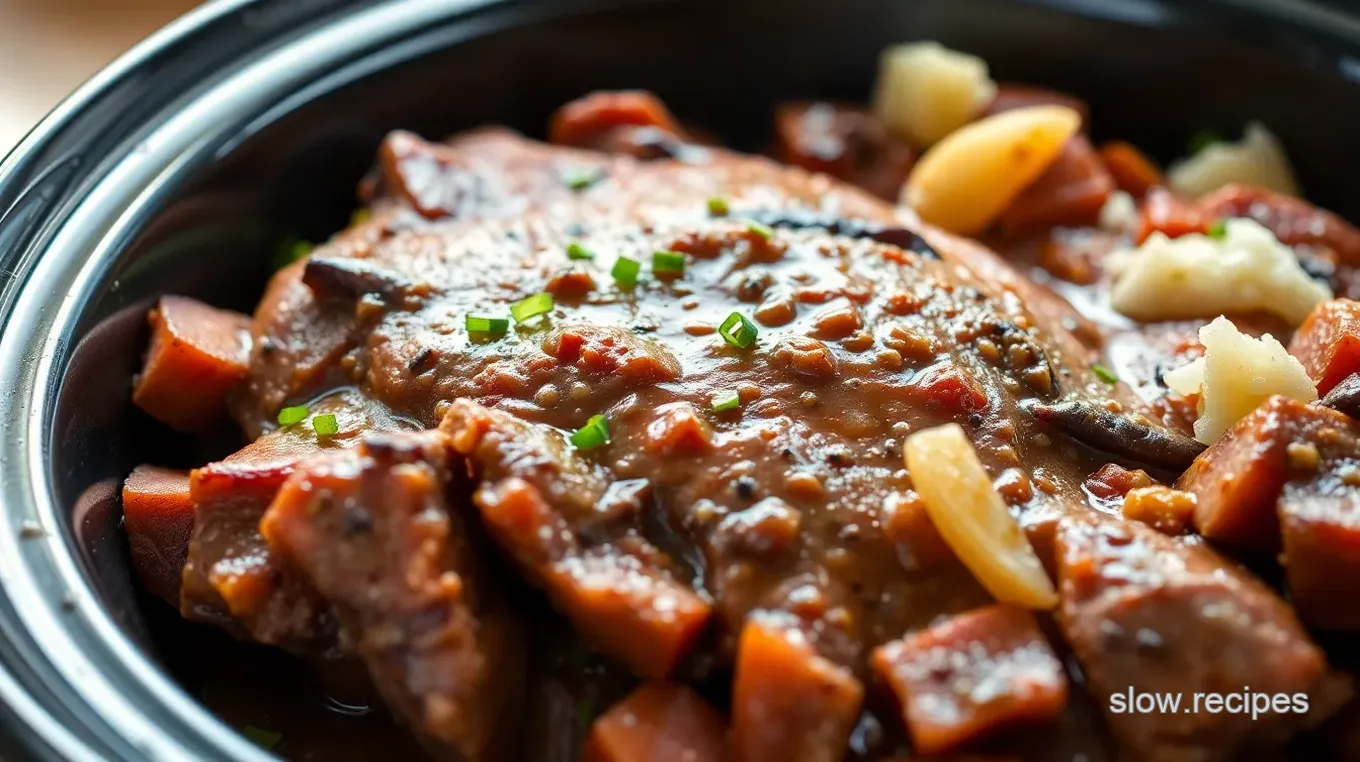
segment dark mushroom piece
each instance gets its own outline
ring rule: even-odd
[[[1093,448],[1151,465],[1178,470],[1185,468],[1205,449],[1205,445],[1193,439],[1171,431],[1136,421],[1126,416],[1110,412],[1090,401],[1071,399],[1053,403],[1044,403],[1032,400],[1022,403],[1022,407],[1040,421]]]

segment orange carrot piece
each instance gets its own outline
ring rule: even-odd
[[[137,467],[125,480],[122,491],[122,501],[126,528],[134,567],[147,590],[178,607],[182,571],[186,560],[194,519],[194,508],[190,493],[190,480],[187,472],[146,465]]]
[[[802,633],[772,618],[757,614],[746,621],[739,640],[733,691],[731,748],[733,762],[838,762],[844,758],[850,734],[858,720],[863,699],[863,685],[848,670],[817,654]]]
[[[249,318],[244,315],[211,307],[196,300],[166,295],[148,317],[152,332],[150,347],[133,395],[133,403],[174,429],[189,432],[200,431],[210,427],[223,416],[227,393],[246,376],[250,349]]]
[[[1141,198],[1153,187],[1165,185],[1165,178],[1160,169],[1144,154],[1132,144],[1122,141],[1111,141],[1102,145],[1099,152],[1100,156],[1118,188],[1137,198]]]
[[[1349,375],[1360,370],[1360,302],[1344,299],[1337,299],[1319,304],[1309,315],[1295,334],[1289,345],[1289,352],[1299,360],[1317,385],[1318,395],[1324,396]]]
[[[947,752],[1006,727],[1054,721],[1063,711],[1067,697],[1067,681],[1062,667],[1030,612],[1002,603],[952,617],[939,624],[875,649],[873,667],[900,701],[905,722],[916,750],[928,754]]]
[[[1172,238],[1192,233],[1208,233],[1208,221],[1197,207],[1182,200],[1163,187],[1154,187],[1148,191],[1141,205],[1139,227],[1135,236],[1135,242],[1141,244],[1154,232],[1160,232]]]
[[[1000,224],[1007,233],[1016,234],[1057,226],[1079,226],[1095,224],[1103,206],[1115,188],[1115,182],[1086,137],[1078,134],[1070,140],[1054,162],[1040,177],[1017,196],[1002,214]]]
[[[555,144],[587,148],[593,147],[614,128],[630,126],[655,127],[676,136],[683,135],[683,130],[664,104],[653,94],[646,91],[632,90],[628,91],[599,91],[571,102],[560,108],[553,117],[550,129],[550,141]]]
[[[1196,494],[1195,525],[1205,538],[1240,547],[1273,552],[1279,548],[1280,532],[1276,506],[1285,483],[1294,476],[1288,449],[1292,442],[1304,443],[1326,430],[1349,431],[1355,426],[1348,417],[1333,410],[1274,396],[1241,420],[1198,457],[1178,480],[1176,488]]]
[[[643,685],[598,718],[593,724],[580,758],[580,762],[721,762],[725,757],[724,745],[726,729],[724,719],[700,697],[684,685],[666,682],[650,682]]]

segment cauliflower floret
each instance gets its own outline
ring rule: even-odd
[[[920,42],[899,45],[886,49],[881,56],[879,76],[875,89],[874,111],[890,131],[920,148],[928,147],[974,118],[995,97],[996,85],[989,77],[987,63],[980,58],[948,49],[935,42]]]
[[[1259,122],[1248,123],[1240,143],[1218,142],[1209,145],[1193,155],[1170,166],[1167,173],[1168,184],[1174,191],[1190,196],[1203,195],[1230,184],[1255,185],[1293,196],[1300,196],[1299,188],[1289,161],[1278,139]]]
[[[1310,277],[1301,267],[1293,251],[1279,242],[1271,231],[1251,219],[1226,220],[1222,237],[1191,234],[1172,239],[1156,232],[1136,249],[1111,256],[1109,266],[1116,278],[1111,293],[1111,304],[1117,311],[1135,319],[1149,321],[1206,317],[1227,313],[1261,310],[1275,314],[1298,326],[1316,305],[1333,297],[1329,288]]]
[[[1195,439],[1208,445],[1271,396],[1278,394],[1303,402],[1311,402],[1317,399],[1316,388],[1300,361],[1290,355],[1277,339],[1267,333],[1258,339],[1242,333],[1225,317],[1220,316],[1199,330],[1199,337],[1206,354],[1187,365],[1166,373],[1164,378],[1168,387],[1181,394],[1200,394],[1199,417],[1194,425]]]

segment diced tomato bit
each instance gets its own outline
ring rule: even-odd
[[[644,684],[594,721],[579,762],[722,762],[725,758],[725,722],[716,710],[685,685],[666,682],[650,682]]]
[[[1200,199],[1199,208],[1206,218],[1242,217],[1253,219],[1272,231],[1281,242],[1289,246],[1310,245],[1333,249],[1347,263],[1360,264],[1360,231],[1341,217],[1294,197],[1253,186],[1229,185]]]
[[[652,93],[639,90],[626,91],[606,91],[596,92],[564,105],[554,115],[550,129],[550,141],[556,144],[586,148],[593,148],[616,127],[654,127],[677,136],[683,135],[683,130],[664,104]]]
[[[181,578],[194,521],[194,507],[190,492],[190,481],[188,472],[143,465],[136,468],[125,480],[122,490],[124,520],[134,567],[147,590],[178,607]]]
[[[1135,242],[1141,244],[1154,232],[1160,232],[1172,238],[1193,233],[1207,234],[1209,221],[1197,207],[1179,198],[1163,187],[1154,187],[1148,191],[1141,206],[1139,224],[1135,237]]]
[[[664,405],[657,409],[657,415],[647,426],[647,449],[653,453],[670,454],[702,454],[711,448],[712,427],[699,413],[691,403],[682,401]]]
[[[1136,488],[1151,486],[1155,481],[1142,469],[1130,470],[1113,463],[1107,463],[1090,476],[1084,483],[1085,489],[1097,498],[1104,500],[1121,499],[1130,491]]]
[[[1086,137],[1078,134],[1069,141],[1052,165],[1033,183],[1020,193],[1003,213],[1000,222],[1006,232],[1016,234],[1058,226],[1084,226],[1094,224],[1109,196],[1115,190],[1115,182]]]
[[[940,624],[875,649],[872,666],[898,699],[915,748],[926,754],[947,752],[1009,726],[1049,722],[1061,715],[1067,700],[1067,683],[1064,671],[1031,613],[1011,605],[999,604],[949,618]]]
[[[1100,147],[1100,156],[1118,188],[1137,198],[1142,198],[1151,188],[1165,185],[1165,178],[1160,169],[1137,148],[1131,144],[1123,141],[1110,141]]]
[[[543,343],[545,352],[565,364],[573,364],[580,358],[585,339],[581,333],[570,330],[565,330]]]
[[[731,748],[732,762],[838,762],[844,758],[849,737],[859,717],[863,696],[863,685],[846,669],[817,654],[805,637],[793,626],[758,613],[747,619],[738,643],[733,691]]]
[[[192,299],[166,295],[148,315],[152,335],[144,366],[133,393],[133,403],[168,425],[181,431],[196,432],[210,427],[223,417],[227,393],[247,375],[250,346],[250,319],[244,315],[214,308]]]
[[[1360,302],[1344,299],[1337,299],[1319,304],[1308,316],[1295,334],[1289,345],[1289,352],[1301,362],[1311,378],[1317,383],[1318,395],[1324,396],[1349,375],[1360,370]]]
[[[988,398],[980,383],[965,370],[948,362],[937,364],[926,368],[913,378],[910,384],[929,403],[954,413],[969,413],[985,411],[988,406]]]
[[[1294,475],[1289,449],[1296,442],[1306,442],[1327,429],[1346,430],[1353,425],[1347,416],[1329,409],[1274,396],[1236,424],[1198,457],[1178,480],[1176,487],[1196,495],[1195,525],[1203,536],[1212,540],[1245,548],[1274,552],[1281,543],[1276,507],[1284,485]]]

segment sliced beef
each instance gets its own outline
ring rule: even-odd
[[[1065,637],[1083,667],[1088,684],[1107,709],[1108,724],[1119,739],[1147,759],[1162,762],[1223,760],[1245,750],[1282,743],[1299,729],[1317,725],[1344,703],[1350,692],[1348,682],[1330,670],[1321,650],[1310,640],[1288,606],[1269,589],[1204,546],[1171,538],[1141,524],[1091,518],[1067,520],[1059,536],[1058,555],[1061,603],[1057,616]],[[1253,718],[1250,713],[1116,711],[1110,696],[1139,692],[1179,695],[1182,702],[1193,702],[1196,694],[1241,692],[1248,688],[1257,693],[1306,694],[1308,713],[1268,712]]]
[[[188,543],[179,604],[185,618],[218,625],[238,635],[304,653],[330,650],[335,632],[327,606],[295,571],[281,561],[260,535],[259,522],[276,493],[302,459],[322,451],[356,446],[361,432],[399,429],[403,426],[380,407],[353,391],[341,391],[311,405],[312,415],[335,415],[340,432],[320,438],[306,422],[273,430],[222,461],[192,471],[189,490],[194,507],[193,531]]]
[[[194,521],[194,510],[190,490],[190,480],[187,472],[144,465],[136,468],[125,480],[122,490],[122,500],[125,529],[128,535],[133,564],[144,586],[152,593],[177,606],[180,595],[181,578]]]
[[[775,115],[776,153],[782,160],[813,172],[821,172],[861,188],[885,200],[895,201],[915,162],[916,152],[910,145],[892,136],[869,108],[847,104],[826,102],[796,102],[781,105]]]
[[[458,509],[460,494],[456,459],[445,438],[434,431],[420,434],[368,435],[355,449],[326,452],[301,463],[273,501],[261,525],[271,548],[301,574],[337,615],[342,646],[364,658],[373,682],[391,709],[425,739],[441,758],[482,762],[510,758],[514,742],[513,727],[521,707],[527,659],[526,642]]]

